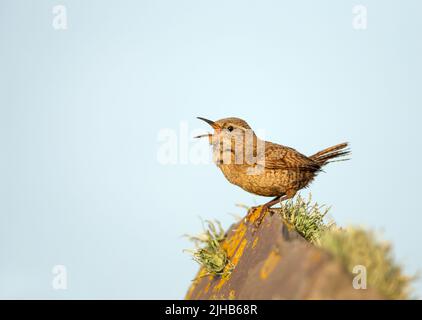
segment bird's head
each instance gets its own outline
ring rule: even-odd
[[[213,141],[220,141],[224,139],[228,139],[233,140],[242,141],[248,133],[254,135],[253,131],[247,123],[247,122],[239,118],[232,117],[228,118],[224,118],[216,121],[213,121],[200,117],[197,118],[209,124],[214,130],[214,132],[198,136],[196,138],[208,137],[211,144],[213,144]]]

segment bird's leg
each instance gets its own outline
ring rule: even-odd
[[[274,205],[284,200],[284,199],[281,198],[287,197],[285,195],[283,196],[278,196],[261,206],[261,210],[259,215],[255,223],[256,227],[260,227],[259,226],[264,218],[268,209]]]
[[[260,227],[259,226],[264,218],[267,210],[274,205],[280,202],[290,199],[294,197],[297,191],[292,189],[291,189],[286,192],[286,194],[279,196],[268,202],[263,205],[262,206],[260,214],[255,223],[256,227]]]

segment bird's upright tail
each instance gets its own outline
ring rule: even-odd
[[[345,156],[350,155],[351,151],[348,147],[348,143],[342,143],[337,145],[330,147],[318,152],[310,157],[313,160],[321,166],[321,167],[331,162],[350,160],[347,158],[342,158]],[[341,158],[342,159],[337,159],[337,158]],[[335,159],[337,160],[332,160]]]

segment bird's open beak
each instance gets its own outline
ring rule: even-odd
[[[213,121],[200,117],[196,117],[199,119],[209,124],[215,131],[215,133],[218,133],[221,129],[221,127]],[[210,145],[212,142],[214,135],[210,133],[206,133],[208,134],[204,134],[194,137],[195,138],[201,138],[208,137]]]

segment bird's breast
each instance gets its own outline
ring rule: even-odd
[[[263,196],[278,196],[284,194],[290,189],[298,190],[309,184],[313,178],[313,174],[308,174],[296,171],[278,169],[276,170],[263,168],[260,170],[247,165],[224,164],[220,164],[219,167],[228,181],[251,193]]]

